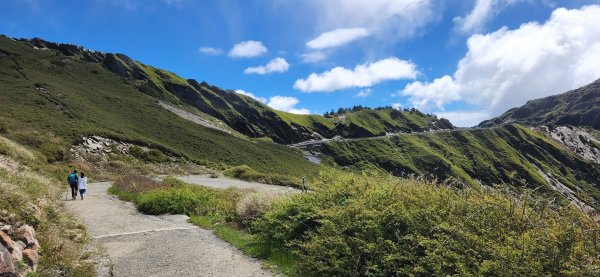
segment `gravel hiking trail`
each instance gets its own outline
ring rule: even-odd
[[[98,267],[98,276],[274,276],[271,272],[261,269],[261,261],[245,256],[242,252],[218,238],[209,230],[205,230],[187,222],[187,216],[181,215],[169,215],[157,216],[145,215],[139,212],[132,203],[119,200],[116,196],[108,194],[107,190],[111,186],[111,182],[89,183],[87,196],[84,200],[66,201],[66,205],[82,220],[94,242],[99,244],[105,250],[110,260],[110,265]]]
[[[223,178],[212,178],[208,175],[186,175],[182,176],[172,176],[190,184],[199,185],[219,189],[236,188],[246,190],[251,190],[262,193],[277,195],[284,195],[301,192],[301,190],[295,188],[282,186],[263,184],[264,183],[249,182],[235,179]]]

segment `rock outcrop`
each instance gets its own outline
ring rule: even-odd
[[[6,211],[0,211],[0,276],[26,276],[28,273],[35,272],[41,259],[39,252],[38,252],[40,245],[36,238],[35,231],[31,226],[15,221],[15,214],[10,214]]]
[[[591,162],[600,163],[600,148],[599,150],[600,142],[596,138],[584,129],[580,128],[565,126],[547,127],[549,126],[542,126],[533,129],[540,133],[541,133],[571,150],[583,158]]]
[[[84,160],[93,161],[109,161],[109,154],[114,153],[119,153],[128,154],[130,148],[135,145],[128,143],[122,142],[111,139],[98,136],[91,136],[87,137],[83,137],[80,143],[76,144],[71,147],[70,152],[74,159],[84,161]]]

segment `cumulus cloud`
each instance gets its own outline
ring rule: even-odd
[[[310,74],[306,79],[299,79],[295,81],[294,88],[304,92],[331,92],[337,90],[359,87],[364,88],[389,80],[410,79],[416,78],[417,72],[415,65],[410,62],[393,57],[391,57],[371,63],[357,65],[354,69],[349,69],[341,67],[337,67],[319,74],[315,73]]]
[[[207,47],[200,47],[198,51],[203,54],[208,55],[219,55],[223,53],[223,50],[219,48]]]
[[[296,114],[310,114],[310,110],[303,108],[296,108],[295,106],[299,103],[298,99],[294,97],[284,96],[273,96],[272,98],[271,96],[267,105],[274,109],[283,111]]]
[[[289,69],[289,65],[285,59],[280,57],[279,57],[269,61],[265,66],[250,67],[246,69],[245,69],[244,73],[247,74],[257,74],[261,75],[273,73],[281,73],[286,71]]]
[[[324,33],[323,33],[316,38],[310,41],[306,44],[309,48],[316,49],[321,49],[340,46],[361,38],[365,37],[369,35],[367,29],[363,28],[340,28]]]
[[[402,105],[399,103],[394,103],[391,105],[393,109],[400,110],[402,109]]]
[[[517,2],[524,1],[522,0],[476,0],[474,7],[469,14],[463,17],[457,17],[452,20],[455,24],[455,28],[460,32],[465,33],[471,33],[481,31],[486,23],[493,17],[500,13],[504,9],[508,6]]]
[[[318,51],[314,52],[305,53],[300,55],[300,58],[303,63],[316,63],[325,60],[327,57],[325,53]]]
[[[472,111],[470,112],[437,112],[435,113],[438,117],[443,118],[450,120],[452,124],[458,127],[470,127],[475,126],[479,123],[491,117],[486,111]]]
[[[485,108],[493,117],[510,108],[524,104],[528,100],[549,96],[585,85],[600,77],[600,29],[597,22],[600,17],[600,5],[594,5],[570,10],[563,8],[555,9],[549,19],[543,23],[532,22],[521,25],[518,29],[511,30],[503,28],[491,33],[470,36],[467,43],[468,49],[466,56],[461,59],[453,76],[445,76],[428,83],[415,82],[406,86],[402,93],[410,97],[410,101],[418,108],[441,107],[449,103],[461,100]]]
[[[331,0],[325,1],[317,0],[313,0],[308,2],[313,5],[314,10],[312,12],[317,22],[319,28],[323,30],[329,30],[339,28],[365,28],[376,37],[388,40],[395,40],[413,36],[417,31],[431,21],[435,20],[433,0],[371,0],[367,1],[363,0]]]
[[[236,92],[236,93],[244,95],[252,98],[260,102],[265,103],[267,102],[267,99],[263,97],[259,97],[250,92],[245,91],[240,89],[234,91]]]
[[[249,41],[244,41],[237,44],[229,51],[229,56],[235,58],[244,58],[257,57],[262,55],[267,52],[267,48],[260,41],[248,40]]]
[[[404,89],[402,93],[407,96],[411,96],[412,104],[420,109],[427,110],[431,109],[432,107],[436,107],[439,109],[443,109],[446,103],[459,100],[460,98],[459,92],[460,88],[450,76],[446,75],[441,78],[437,79],[430,83],[423,83],[418,81],[408,84]]]

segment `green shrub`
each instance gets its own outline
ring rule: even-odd
[[[250,167],[246,165],[241,165],[239,166],[234,167],[227,169],[224,173],[225,175],[234,178],[239,178],[244,174],[248,172],[253,172],[254,170]]]
[[[63,161],[67,158],[68,152],[63,146],[55,144],[49,143],[44,143],[39,146],[39,148],[41,153],[46,157],[47,161],[51,163],[59,161]]]
[[[183,188],[185,189],[159,189],[148,192],[140,196],[137,201],[138,207],[139,210],[147,214],[151,214],[155,215],[162,214],[191,214],[195,212],[197,208],[202,202],[207,200],[207,197],[195,193],[190,189]]]
[[[168,157],[158,150],[154,149],[152,149],[148,151],[146,156],[145,159],[147,161],[157,163],[161,163],[170,161],[170,159]]]
[[[373,177],[327,173],[322,176],[313,193],[301,194],[274,203],[272,209],[254,224],[253,229],[263,242],[278,248],[291,250],[299,256],[301,274],[320,276],[387,276],[410,275],[434,276],[455,275],[463,276],[482,275],[490,276],[595,275],[600,273],[600,260],[597,255],[600,250],[600,230],[598,225],[574,207],[550,208],[543,199],[533,199],[528,194],[517,198],[494,189],[477,188],[460,190],[431,183],[380,176]]]
[[[134,146],[130,147],[129,152],[133,157],[146,161],[156,163],[161,163],[170,161],[170,159],[160,151],[155,149],[151,149],[147,151],[138,146]]]
[[[250,167],[246,165],[235,166],[224,171],[224,175],[230,177],[248,181],[258,182],[268,184],[282,186],[286,186],[299,188],[302,182],[299,178],[294,177],[286,175],[267,173],[258,172]]]
[[[129,149],[129,154],[136,158],[143,159],[145,156],[145,152],[141,147],[137,146],[131,146]]]
[[[135,200],[139,210],[144,213],[157,215],[160,214],[175,214],[198,215],[202,216],[207,215],[213,215],[228,221],[235,219],[235,201],[239,197],[239,193],[231,190],[219,191],[212,189],[180,183],[180,185],[174,185],[169,188],[155,189],[139,194]]]

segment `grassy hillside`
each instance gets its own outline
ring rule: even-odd
[[[63,179],[65,174],[60,174],[60,180],[55,176],[54,172],[68,172],[69,168],[65,166],[48,165],[42,155],[36,151],[32,151],[0,135],[0,210],[11,215],[1,214],[1,218],[12,218],[12,221],[31,226],[35,229],[35,233],[40,245],[40,262],[37,266],[37,272],[27,274],[27,276],[94,276],[94,264],[92,258],[94,249],[86,246],[89,242],[85,229],[64,206],[61,200],[66,188]],[[25,264],[19,265],[20,270],[24,270]],[[7,261],[5,255],[3,262]]]
[[[379,139],[324,144],[320,150],[338,165],[361,169],[373,166],[400,176],[411,174],[430,176],[439,180],[457,181],[469,185],[480,183],[489,185],[505,183],[515,188],[537,188],[541,191],[552,195],[557,194],[538,172],[537,167],[575,192],[577,198],[596,208],[600,208],[600,165],[591,163],[584,160],[541,135],[520,125],[508,125],[503,127],[493,129],[397,136]]]
[[[395,111],[369,111],[368,122],[359,119],[363,117],[363,113],[342,120],[315,115],[294,115],[272,109],[264,104],[249,97],[193,80],[186,80],[171,72],[143,64],[122,54],[107,54],[85,50],[78,46],[47,42],[40,39],[13,41],[4,37],[1,44],[17,44],[29,46],[29,52],[47,51],[61,57],[52,63],[69,72],[65,62],[72,66],[76,63],[95,64],[98,68],[93,72],[109,71],[121,77],[121,81],[124,85],[160,100],[192,107],[225,123],[236,131],[251,137],[268,137],[279,143],[294,143],[323,136],[329,138],[339,135],[346,136],[377,136],[386,132],[409,131],[418,131],[422,129],[452,127],[448,122],[438,123],[438,118],[420,113],[411,113],[401,117],[402,112]],[[372,127],[364,123],[375,123]],[[46,50],[34,50],[33,47]],[[70,72],[76,75],[81,72]],[[25,47],[20,51],[27,51]],[[29,67],[25,62],[24,67]],[[390,113],[395,115],[390,118]]]
[[[479,124],[480,127],[487,127],[514,122],[531,126],[548,125],[560,125],[585,126],[600,129],[600,79],[588,85],[562,94],[529,101],[524,105],[520,107],[511,109],[499,117],[485,121]]]
[[[90,61],[94,57],[68,56],[53,50],[36,50],[26,43],[14,41],[5,37],[0,37],[0,118],[0,132],[22,143],[39,149],[52,161],[68,159],[68,147],[82,137],[94,134],[147,145],[174,155],[186,156],[192,159],[231,165],[247,164],[257,170],[296,175],[315,174],[319,168],[307,161],[297,152],[276,144],[259,141],[253,141],[232,136],[216,130],[201,127],[162,108],[157,103],[157,97],[138,89],[144,85],[133,79],[123,78],[107,68],[125,64],[123,56],[111,55],[106,64]],[[162,84],[171,85],[184,82],[173,74],[157,71],[170,81]],[[165,94],[158,98],[165,100],[176,101],[174,97]],[[122,70],[122,74],[137,74]]]

